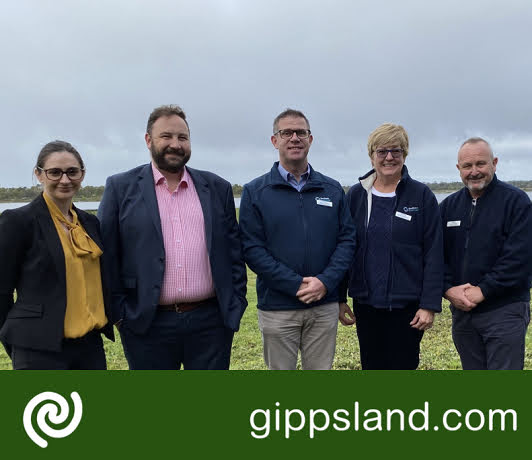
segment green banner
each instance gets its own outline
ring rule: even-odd
[[[277,456],[300,455],[363,454],[425,458],[436,453],[446,455],[506,455],[510,452],[526,452],[532,426],[532,401],[526,396],[532,384],[532,374],[527,372],[363,372],[359,371],[303,372],[47,372],[1,372],[0,379],[3,390],[1,429],[5,454],[36,458],[74,458],[79,455],[96,456],[125,455],[132,458],[191,455],[202,457],[219,455],[238,458],[259,455]]]

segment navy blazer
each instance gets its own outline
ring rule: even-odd
[[[121,320],[135,333],[142,334],[146,332],[154,317],[159,300],[165,265],[165,253],[159,212],[151,163],[108,178],[98,212],[104,245],[109,255],[107,259],[111,280],[113,322]],[[241,318],[247,305],[246,294],[247,276],[238,232],[232,187],[227,181],[212,173],[187,167],[196,189],[204,215],[206,242],[216,294],[225,326],[234,331],[238,330]]]
[[[9,353],[11,345],[40,350],[60,352],[64,335],[64,320],[66,308],[66,272],[64,254],[59,236],[42,194],[30,203],[20,208],[3,212],[0,216],[0,259],[2,263],[0,267],[0,338]],[[99,225],[95,216],[74,207],[82,226],[97,245],[102,248]],[[106,288],[104,268],[105,263],[101,263],[102,275],[102,284],[106,316],[111,320],[110,297]],[[109,339],[114,340],[112,325],[110,321],[102,330]],[[16,303],[13,296],[15,289],[17,294]]]

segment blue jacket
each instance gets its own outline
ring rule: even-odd
[[[344,191],[339,183],[311,169],[309,179],[300,192],[285,182],[278,170],[278,163],[275,163],[270,172],[252,181],[244,186],[240,207],[240,228],[245,261],[257,275],[258,308],[264,310],[303,309],[339,300],[338,287],[348,268],[354,254],[354,227],[348,210]],[[298,300],[296,295],[304,276],[316,276],[327,287],[327,293],[320,301],[308,305]]]
[[[165,251],[160,218],[151,164],[146,164],[108,178],[98,212],[101,224],[101,231],[106,253],[112,293],[113,322],[123,320],[123,325],[140,335],[146,333],[154,318],[159,301],[165,266]],[[240,320],[247,305],[246,294],[246,269],[242,256],[233,195],[231,186],[227,181],[212,173],[186,167],[192,179],[203,211],[206,242],[212,276],[221,314],[227,328],[237,332]]]
[[[403,166],[402,177],[397,187],[392,222],[392,249],[388,287],[388,298],[391,309],[392,304],[403,304],[418,303],[419,307],[437,312],[441,312],[441,299],[443,280],[443,251],[441,223],[437,200],[431,190],[425,185],[410,178],[407,167]],[[365,272],[365,262],[367,242],[367,227],[371,210],[371,189],[377,173],[373,170],[359,179],[360,183],[352,186],[347,195],[351,214],[355,222],[357,239],[356,252],[348,277],[349,296],[353,297],[357,302],[363,302],[369,295]]]
[[[445,266],[444,292],[451,287],[468,283],[481,288],[485,300],[471,312],[485,311],[514,302],[530,300],[530,280],[532,272],[532,203],[526,193],[507,183],[500,181],[495,176],[474,207],[468,188],[464,188],[446,198],[440,205],[444,238]]]

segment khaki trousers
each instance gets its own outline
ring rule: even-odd
[[[332,367],[335,351],[339,309],[339,302],[334,302],[306,309],[294,310],[280,310],[270,311],[258,310],[259,326],[262,336],[265,363],[270,370],[295,370],[297,365],[298,351],[301,350],[301,360],[302,368],[306,370],[328,370]]]

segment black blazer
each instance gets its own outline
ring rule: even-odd
[[[66,272],[64,254],[60,239],[42,194],[30,203],[20,208],[3,212],[0,216],[0,301],[0,339],[10,354],[11,345],[41,350],[61,351],[62,341],[64,337],[64,320],[66,308]],[[83,227],[98,246],[102,248],[98,220],[95,216],[74,207]],[[106,286],[104,272],[104,263],[101,264],[105,311],[109,322],[102,330],[109,339],[114,340],[109,305],[109,296]],[[14,289],[17,294],[17,301],[13,301]]]
[[[107,255],[106,261],[111,282],[113,321],[123,320],[134,333],[144,334],[152,322],[159,300],[165,265],[165,253],[160,218],[151,164],[147,164],[108,178],[98,211]],[[234,201],[231,184],[213,173],[187,168],[197,192],[204,216],[205,234],[212,275],[220,310],[226,327],[234,331],[238,330],[241,318],[247,305],[246,294],[246,268],[244,263],[236,218]]]

